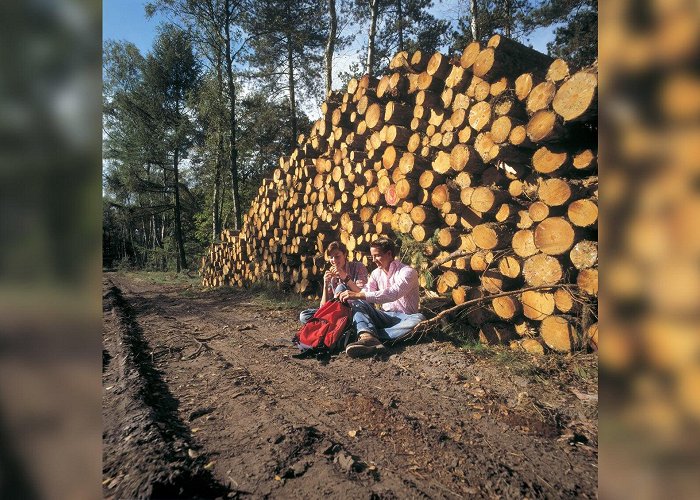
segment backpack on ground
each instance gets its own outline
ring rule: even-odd
[[[323,353],[339,352],[345,349],[351,336],[351,307],[335,298],[328,301],[316,311],[314,315],[295,335],[292,341],[302,352],[298,357],[306,357]]]

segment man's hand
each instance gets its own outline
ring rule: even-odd
[[[362,292],[354,292],[349,290],[345,290],[338,295],[339,300],[342,302],[347,303],[348,300],[357,299],[362,299],[363,297]]]

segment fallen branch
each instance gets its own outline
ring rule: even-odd
[[[452,307],[441,312],[434,317],[423,321],[416,326],[409,338],[418,333],[425,333],[440,322],[445,317],[455,313],[469,306],[496,298],[520,294],[529,291],[560,288],[573,288],[577,285],[565,284],[559,284],[557,285],[547,285],[524,288],[516,290],[494,294],[470,300]]]

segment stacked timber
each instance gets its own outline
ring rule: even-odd
[[[339,240],[347,246],[351,258],[369,264],[368,245],[382,233],[422,249],[411,257],[420,274],[424,291],[449,297],[457,304],[494,295],[501,295],[467,310],[466,320],[478,330],[483,343],[504,343],[533,352],[574,350],[589,344],[597,346],[597,301],[598,279],[597,238],[598,201],[597,154],[597,66],[573,72],[564,60],[552,58],[496,34],[483,46],[473,41],[459,57],[449,58],[441,54],[399,53],[393,59],[388,73],[377,80],[366,75],[350,81],[345,92],[331,92],[321,107],[322,114],[289,157],[281,158],[270,178],[263,181],[239,232],[225,231],[201,261],[204,286],[247,285],[263,279],[285,284],[301,295],[318,296],[326,263],[322,253],[329,240]]]

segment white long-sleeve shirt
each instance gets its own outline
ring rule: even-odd
[[[381,304],[382,309],[386,311],[398,312],[412,314],[419,312],[419,278],[416,270],[398,260],[393,260],[390,265],[388,274],[381,268],[375,269],[370,275],[367,283],[363,289],[367,302]]]

